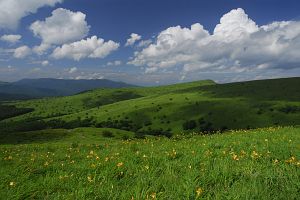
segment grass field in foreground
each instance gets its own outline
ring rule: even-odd
[[[163,137],[150,137],[145,139],[121,140],[110,138],[105,138],[93,133],[92,129],[86,130],[86,137],[62,137],[58,140],[48,141],[35,141],[17,145],[5,144],[0,145],[0,199],[156,199],[298,199],[300,195],[300,128],[286,128],[271,128],[246,131],[234,131],[221,134],[207,135],[203,136],[199,135],[174,136],[170,139]],[[85,133],[84,129],[75,130],[76,134]],[[64,130],[51,130],[57,133],[64,133]]]

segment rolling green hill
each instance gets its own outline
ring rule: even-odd
[[[289,78],[224,84],[216,84],[212,81],[202,81],[166,86],[143,88],[99,89],[72,96],[64,97],[33,100],[13,103],[18,109],[31,108],[35,110],[26,114],[3,120],[0,124],[2,130],[17,131],[25,131],[49,128],[67,128],[86,127],[113,128],[135,132],[139,136],[148,134],[155,135],[168,135],[193,131],[209,132],[230,129],[241,129],[284,125],[295,125],[300,124],[300,78]]]

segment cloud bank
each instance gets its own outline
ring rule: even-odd
[[[13,29],[17,28],[18,25],[20,20],[24,17],[32,13],[36,13],[38,9],[45,6],[53,6],[57,3],[61,3],[64,1],[62,0],[0,0],[0,28],[7,29]]]
[[[106,42],[101,38],[97,38],[97,36],[92,36],[91,38],[87,38],[87,39],[68,44],[64,44],[63,46],[59,47],[56,48],[53,52],[51,56],[56,59],[68,58],[71,59],[78,61],[84,58],[104,58],[110,54],[112,52],[118,49],[120,45],[118,45],[120,44],[110,40]]]
[[[128,63],[137,66],[145,67],[146,73],[152,73],[161,70],[176,69],[181,68],[184,74],[195,71],[205,71],[218,72],[222,71],[237,72],[243,72],[247,70],[251,70],[271,68],[282,68],[287,69],[300,67],[300,22],[296,21],[288,21],[274,22],[270,24],[259,26],[252,20],[248,16],[243,9],[239,8],[233,10],[226,14],[220,19],[220,23],[216,27],[211,35],[200,23],[193,24],[190,28],[183,28],[179,26],[169,28],[163,31],[157,36],[156,41],[141,50],[136,52],[133,59]]]
[[[0,40],[3,41],[13,44],[17,43],[18,42],[19,42],[22,37],[21,35],[4,35],[0,37]]]
[[[20,47],[19,47],[14,50],[13,56],[16,58],[21,59],[26,57],[32,53],[31,49],[27,46],[25,45]]]
[[[86,15],[81,12],[73,12],[69,10],[61,8],[58,8],[52,12],[52,16],[45,19],[45,21],[37,21],[31,24],[30,28],[34,34],[42,39],[42,44],[53,44],[58,45],[76,41],[82,39],[87,36],[90,28],[87,23],[85,19],[86,19]]]

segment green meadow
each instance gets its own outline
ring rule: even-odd
[[[122,140],[103,136],[104,129],[85,128],[70,130],[51,130],[23,133],[23,138],[25,142],[12,145],[10,140],[1,140],[0,153],[0,193],[1,199],[298,199],[300,184],[300,165],[299,154],[300,128],[285,127],[287,128],[269,128],[244,131],[230,131],[222,134],[204,135],[191,134],[183,135],[175,135],[171,138],[150,136],[143,139],[132,139]],[[53,134],[52,138],[47,136]],[[121,134],[130,134],[126,132]]]
[[[210,80],[156,87],[144,87],[109,89],[96,89],[71,96],[46,98],[21,101],[8,101],[0,103],[0,199],[165,199],[299,199],[300,193],[300,78],[289,78],[224,84],[218,84]]]

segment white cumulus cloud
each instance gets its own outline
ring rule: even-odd
[[[24,45],[24,46],[19,47],[15,49],[13,55],[15,58],[20,58],[18,59],[23,58],[24,58],[31,54],[32,53],[30,48],[29,47]]]
[[[88,33],[90,28],[86,21],[86,15],[81,12],[73,12],[69,10],[61,8],[58,8],[52,12],[52,16],[45,19],[45,21],[37,21],[31,24],[30,28],[34,34],[42,39],[42,44],[53,44],[58,45],[77,41],[86,37]]]
[[[45,60],[41,62],[42,66],[48,66],[49,65],[49,61],[47,60]]]
[[[32,13],[36,13],[38,9],[45,6],[53,6],[57,3],[60,3],[64,1],[62,0],[0,0],[0,30],[1,28],[8,29],[15,29],[18,25],[20,20],[24,17]]]
[[[97,36],[92,36],[91,38],[87,38],[87,39],[68,44],[65,44],[60,47],[57,47],[53,52],[51,56],[56,59],[68,58],[71,59],[78,61],[84,58],[103,58],[107,56],[112,52],[118,49],[119,48],[119,44],[115,42],[110,40],[106,42],[101,38],[97,38]]]
[[[152,40],[148,39],[150,40],[144,40],[140,41],[137,45],[138,48],[143,48],[149,46],[152,42]]]
[[[142,37],[139,35],[135,33],[133,33],[131,34],[129,39],[127,39],[127,41],[125,45],[126,46],[133,46],[137,41],[141,40]]]
[[[110,66],[120,66],[122,63],[123,62],[119,60],[115,60],[117,61],[109,62],[105,65]]]
[[[135,52],[134,57],[129,63],[137,66],[146,67],[146,72],[149,73],[159,70],[164,70],[172,68],[181,69],[183,73],[195,71],[207,71],[214,72],[219,71],[244,72],[248,70],[253,70],[275,68],[279,69],[300,68],[300,21],[289,21],[275,22],[261,26],[259,26],[252,20],[248,16],[242,8],[232,10],[220,19],[220,23],[215,27],[214,31],[211,35],[201,24],[197,23],[188,28],[184,28],[179,26],[169,28],[163,31],[157,36],[156,41],[147,46],[139,51]]]
[[[71,74],[77,72],[78,71],[77,67],[73,67],[69,69],[68,72],[69,73]]]
[[[226,39],[227,41],[231,41],[248,34],[251,33],[258,31],[258,27],[255,22],[250,19],[243,9],[239,8],[231,11],[223,16],[220,20],[220,24],[217,25],[214,30],[214,35],[220,37],[222,38],[220,39]]]
[[[38,55],[42,55],[46,53],[45,52],[51,48],[51,45],[49,44],[43,43],[38,46],[34,46],[32,50],[34,50],[32,51]]]
[[[0,40],[3,41],[13,44],[17,43],[18,42],[19,42],[22,37],[21,35],[4,35],[0,37]]]

